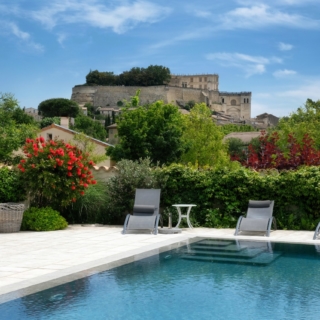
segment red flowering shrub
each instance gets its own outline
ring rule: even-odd
[[[279,170],[290,169],[295,169],[303,165],[308,166],[320,166],[320,151],[316,150],[314,140],[307,134],[305,134],[300,145],[292,133],[288,135],[288,145],[287,152],[283,152],[277,144],[280,135],[276,132],[273,132],[270,136],[266,134],[262,134],[260,138],[260,147],[258,151],[251,145],[248,146],[248,159],[241,162],[243,166],[249,167],[255,169],[267,169],[274,168]]]
[[[20,161],[18,167],[22,173],[26,187],[30,194],[33,204],[38,207],[51,206],[57,208],[64,207],[77,200],[80,196],[84,195],[87,187],[91,184],[96,184],[90,169],[94,164],[89,158],[89,154],[84,154],[80,149],[67,143],[62,140],[52,140],[45,142],[44,137],[34,139],[26,139],[26,143],[23,148],[26,158]]]

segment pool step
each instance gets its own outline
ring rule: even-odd
[[[197,255],[204,256],[225,257],[241,258],[246,259],[251,259],[264,252],[265,250],[258,248],[253,249],[255,248],[250,249],[246,248],[241,249],[243,250],[233,252],[231,251],[223,251],[203,250],[196,250],[190,249],[192,250],[187,250],[183,253],[194,256]]]
[[[207,256],[193,255],[182,255],[181,257],[182,259],[200,261],[214,262],[229,263],[243,264],[258,265],[267,265],[271,263],[276,259],[280,257],[282,255],[279,253],[274,253],[264,252],[250,259],[245,259],[237,257],[232,258],[232,257]]]
[[[207,245],[197,244],[192,244],[190,247],[195,250],[200,250],[198,251],[205,250],[219,251],[226,252],[239,252],[246,249],[246,247],[241,247],[234,244],[231,244],[227,246],[222,247],[220,246],[210,245],[212,246]]]

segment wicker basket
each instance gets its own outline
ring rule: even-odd
[[[0,233],[20,232],[18,231],[20,231],[23,215],[25,208],[24,204],[16,203],[0,203]]]

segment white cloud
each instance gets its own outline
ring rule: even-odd
[[[311,19],[311,18],[296,14],[289,14],[276,9],[271,9],[268,5],[262,4],[249,7],[240,7],[228,12],[222,16],[220,16],[221,22],[220,28],[225,29],[233,30],[238,28],[249,29],[256,29],[260,27],[275,26],[282,26],[305,29],[316,29],[320,28],[320,21]]]
[[[87,24],[91,26],[105,29],[110,28],[117,33],[123,33],[129,29],[140,23],[154,23],[160,20],[169,14],[172,11],[167,7],[160,6],[148,1],[140,0],[131,3],[122,1],[116,6],[111,5],[107,6],[100,1],[94,0],[57,0],[37,11],[33,11],[31,14],[32,18],[39,21],[47,27],[51,29],[61,24]]]
[[[283,61],[279,58],[275,57],[268,58],[260,56],[251,56],[246,54],[236,53],[227,53],[224,52],[220,53],[215,53],[207,54],[206,57],[209,60],[215,60],[219,61],[222,65],[230,67],[236,67],[242,69],[245,73],[247,77],[249,77],[255,74],[261,74],[265,73],[266,69],[266,65],[276,63],[280,63]]]
[[[295,75],[297,72],[293,70],[289,70],[286,69],[282,70],[278,70],[273,73],[274,77],[279,78],[289,76]]]
[[[25,51],[26,49],[35,51],[40,52],[44,51],[44,47],[40,44],[37,43],[33,41],[29,33],[22,30],[19,27],[16,23],[5,21],[1,21],[0,19],[0,25],[2,33],[12,36],[13,34],[14,38],[12,39],[17,39],[18,41],[19,42],[23,44],[24,48]]]
[[[319,91],[320,85],[320,79],[315,79],[312,81],[307,81],[307,83],[296,88],[296,89],[284,91],[277,94],[278,96],[282,96],[296,98],[301,99],[305,101],[309,98],[315,100],[320,100],[320,89]]]
[[[278,47],[281,52],[282,51],[288,51],[293,49],[293,45],[281,42],[278,44]]]

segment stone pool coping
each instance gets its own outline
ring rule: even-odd
[[[203,228],[185,229],[179,234],[161,234],[155,235],[148,233],[133,233],[122,235],[122,226],[83,227],[79,225],[73,225],[64,230],[49,232],[24,232],[5,234],[0,234],[0,303],[14,299],[80,278],[152,255],[184,245],[189,241],[198,237],[206,237],[224,239],[245,239],[306,244],[320,245],[320,240],[313,240],[313,231],[300,231],[280,230],[271,232],[270,237],[266,237],[262,235],[244,235],[234,236],[234,229],[225,229]]]

